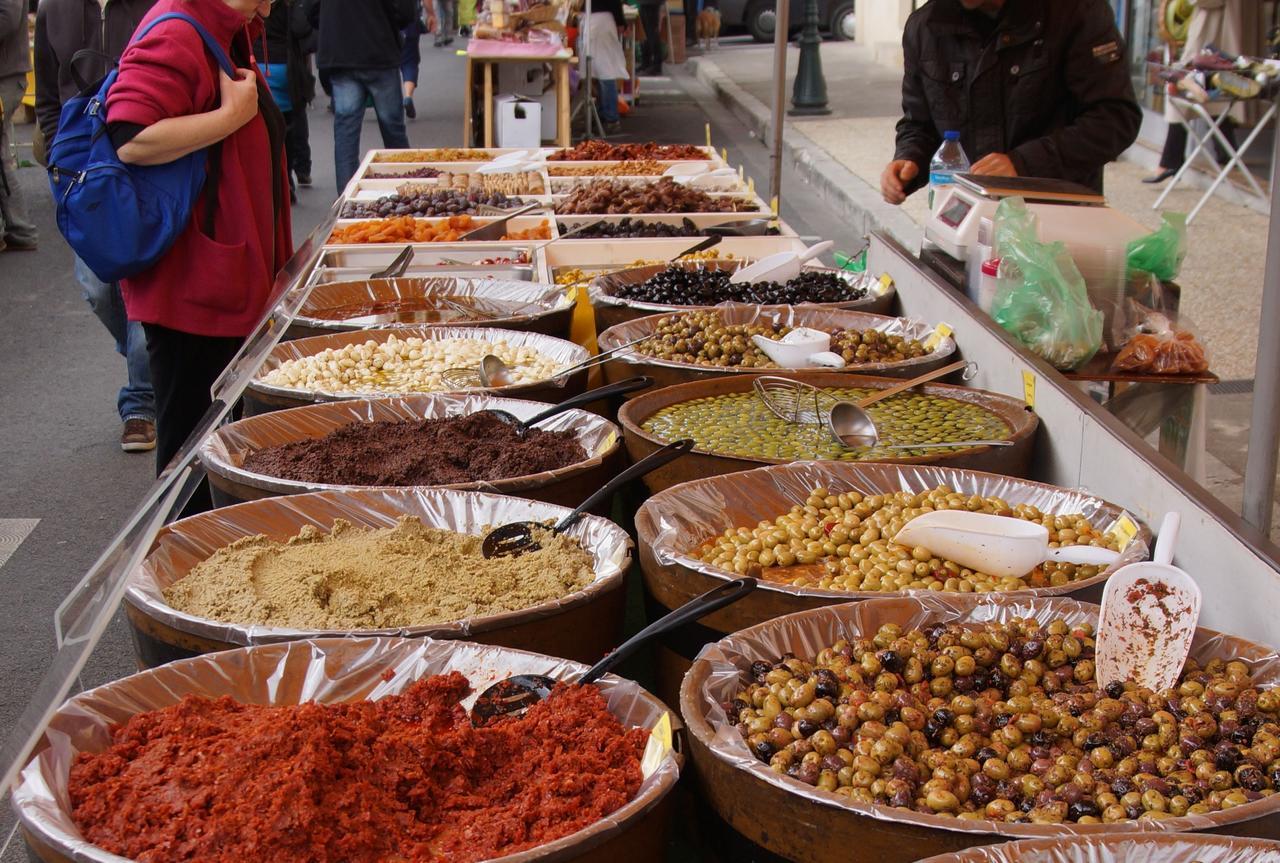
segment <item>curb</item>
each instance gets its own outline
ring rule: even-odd
[[[922,236],[922,228],[899,209],[883,201],[878,190],[837,161],[793,124],[784,122],[783,158],[831,206],[838,212],[855,235],[865,236],[876,230],[884,231],[909,248],[919,248]],[[686,69],[701,83],[762,142],[772,141],[772,119],[769,107],[728,77],[711,58],[697,57],[686,61]]]

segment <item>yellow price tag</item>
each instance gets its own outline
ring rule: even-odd
[[[888,273],[884,273],[877,281],[873,289],[878,296],[883,296],[889,293],[893,286],[893,279]]]
[[[932,350],[936,348],[943,340],[952,335],[953,329],[949,324],[942,322],[937,325],[934,330],[925,343],[927,349]]]
[[[753,195],[755,194],[755,189],[754,178],[748,178],[747,182],[749,193]]]
[[[728,160],[727,148],[721,147],[721,157],[723,161],[727,164]]]
[[[708,122],[705,126],[706,146],[709,150],[712,149],[712,139],[710,123]]]
[[[1138,528],[1136,524],[1128,514],[1124,512],[1105,532],[1118,540],[1121,549],[1125,548],[1138,535]]]
[[[779,201],[777,196],[775,196],[771,200],[770,207],[772,214],[776,217],[779,212]]]
[[[738,170],[740,181],[745,179],[745,173],[744,166],[740,164]]]
[[[1035,405],[1036,387],[1036,379],[1034,373],[1029,370],[1024,370],[1022,373],[1024,396],[1024,401],[1028,408],[1034,409]]]
[[[658,769],[667,753],[673,749],[673,732],[669,713],[664,712],[661,718],[651,730],[641,762],[642,776],[648,776]]]

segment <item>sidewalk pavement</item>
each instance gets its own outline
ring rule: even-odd
[[[849,43],[825,42],[820,49],[832,114],[816,118],[788,118],[784,130],[785,157],[840,211],[847,213],[854,232],[883,228],[911,247],[917,247],[927,211],[924,194],[914,195],[900,208],[885,204],[878,193],[880,172],[893,155],[895,123],[900,115],[901,72],[871,61],[866,50]],[[1215,197],[1208,202],[1188,230],[1188,254],[1180,277],[1183,318],[1203,336],[1213,367],[1223,380],[1247,380],[1253,377],[1268,217],[1245,206]],[[771,142],[772,47],[725,39],[720,50],[691,58],[686,67],[763,139]],[[1140,183],[1151,163],[1149,148],[1140,143],[1106,171],[1106,188],[1110,204],[1153,230],[1161,224],[1159,213],[1151,208],[1161,189]],[[1180,185],[1165,202],[1167,210],[1188,212],[1203,193],[1198,189]],[[799,51],[793,44],[788,51],[788,81],[793,80]]]

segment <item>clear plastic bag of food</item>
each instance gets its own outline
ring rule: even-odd
[[[1209,366],[1205,349],[1190,330],[1177,324],[1171,316],[1147,307],[1133,300],[1128,300],[1126,306],[1127,325],[1124,339],[1112,364],[1112,370],[1150,374],[1172,375],[1185,374],[1201,374],[1208,371]]]
[[[1093,357],[1102,344],[1103,314],[1090,303],[1084,280],[1062,243],[1043,243],[1038,238],[1036,218],[1020,198],[1006,198],[999,204],[996,216],[996,249],[1001,260],[996,294],[991,309],[991,317],[1032,351],[1059,369],[1070,370],[1079,367]]]
[[[1186,214],[1167,212],[1162,215],[1163,225],[1155,231],[1132,241],[1127,245],[1127,262],[1130,272],[1135,270],[1150,273],[1162,282],[1176,278],[1186,254]]]

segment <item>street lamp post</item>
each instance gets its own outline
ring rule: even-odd
[[[799,41],[800,54],[792,98],[792,108],[789,113],[793,115],[818,115],[829,114],[826,83],[821,66],[818,0],[805,0],[803,30]]]

